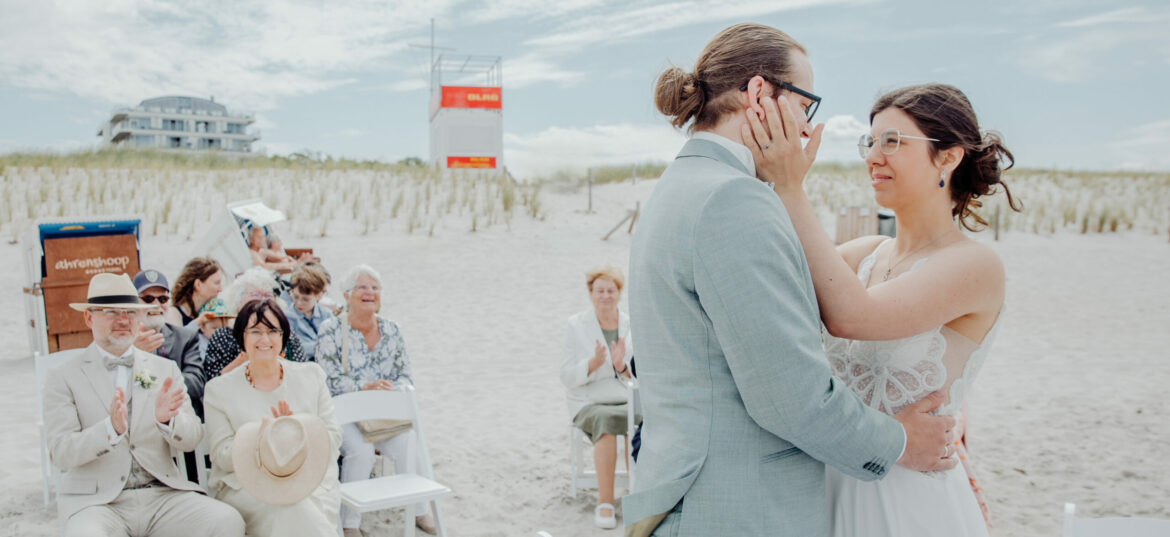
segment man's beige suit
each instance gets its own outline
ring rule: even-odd
[[[82,354],[51,372],[44,387],[44,410],[46,435],[51,462],[63,471],[58,490],[58,510],[63,521],[88,506],[108,504],[122,493],[130,472],[132,457],[160,482],[173,489],[202,492],[197,484],[187,481],[171,457],[173,447],[179,452],[193,450],[202,438],[203,426],[194,413],[188,397],[170,425],[172,433],[165,435],[156,422],[154,409],[155,399],[165,377],[175,378],[173,389],[183,389],[182,375],[173,361],[134,348],[134,365],[126,394],[130,415],[128,431],[117,444],[110,445],[105,424],[114,395],[114,385],[95,343],[90,345]],[[139,371],[146,372],[158,379],[150,389],[143,387],[132,378]]]

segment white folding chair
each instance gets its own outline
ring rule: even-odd
[[[573,498],[577,496],[579,490],[598,489],[596,470],[585,463],[583,446],[592,447],[591,443],[582,430],[578,428],[569,421],[569,432],[571,491]],[[632,404],[636,387],[636,382],[626,382],[628,390],[627,397],[628,426],[626,435],[617,435],[616,443],[617,447],[617,460],[626,460],[626,466],[624,470],[615,465],[614,489],[624,488],[628,490],[632,487],[631,470],[627,447],[634,430],[633,424]]]
[[[409,537],[415,534],[415,520],[414,504],[429,501],[440,537],[446,537],[445,528],[438,500],[452,495],[453,491],[448,487],[434,481],[433,470],[429,455],[413,387],[408,385],[394,390],[366,390],[339,395],[333,398],[335,417],[340,425],[363,420],[378,419],[412,420],[412,431],[403,434],[411,435],[413,440],[408,448],[406,461],[417,461],[416,473],[403,472],[397,467],[395,475],[345,483],[341,484],[342,503],[361,513],[399,507],[405,507],[404,534]]]
[[[1170,536],[1170,520],[1162,519],[1138,518],[1080,518],[1075,516],[1075,505],[1066,502],[1062,537],[1113,537],[1117,536],[1134,537],[1163,537]]]
[[[208,481],[208,473],[209,469],[206,462],[206,457],[208,450],[207,434],[205,430],[200,442],[194,449],[194,456],[196,467],[197,484],[206,492],[210,492]],[[172,449],[171,454],[176,463],[181,476],[187,476],[186,460],[184,452]]]
[[[85,349],[70,349],[44,355],[34,353],[37,401],[37,422],[40,438],[41,472],[43,483],[43,500],[46,507],[50,504],[50,491],[55,489],[60,477],[60,471],[53,465],[49,459],[44,423],[44,415],[43,392],[45,380],[51,371],[81,353]]]
[[[638,385],[636,379],[631,379],[629,383],[627,384],[629,388],[627,406],[627,418],[628,420],[627,439],[632,442],[638,426],[636,422],[636,416],[642,415],[642,408]],[[635,484],[636,464],[631,455],[627,461],[628,467],[628,489],[632,492]],[[632,443],[630,446],[632,452]]]

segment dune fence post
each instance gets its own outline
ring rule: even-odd
[[[996,206],[993,222],[994,236],[994,240],[997,241],[999,240],[1001,208],[1002,207],[999,203]]]
[[[588,203],[586,214],[590,214],[593,212],[592,207],[592,168],[587,168],[587,181]]]

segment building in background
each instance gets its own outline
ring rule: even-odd
[[[501,58],[497,56],[451,56],[441,55],[433,61],[431,74],[430,129],[430,145],[431,161],[443,168],[502,170],[502,80]]]
[[[164,96],[145,100],[132,108],[121,108],[114,110],[111,118],[102,125],[98,132],[105,146],[154,149],[197,152],[211,150],[236,153],[251,153],[253,143],[259,139],[259,131],[247,129],[255,121],[251,114],[230,115],[225,106],[208,99],[180,96]]]

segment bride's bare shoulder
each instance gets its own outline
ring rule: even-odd
[[[837,246],[837,251],[852,269],[856,272],[861,261],[875,250],[881,242],[890,238],[883,235],[874,235],[870,236],[865,236],[854,239]]]

